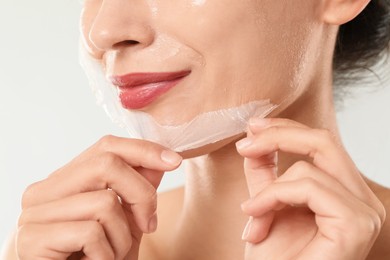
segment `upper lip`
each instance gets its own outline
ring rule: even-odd
[[[182,70],[184,71],[170,72],[147,73],[133,73],[117,76],[113,76],[109,77],[112,83],[117,86],[121,88],[135,87],[137,86],[159,82],[170,81],[187,76],[191,71],[186,70],[186,71]]]

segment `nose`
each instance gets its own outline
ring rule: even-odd
[[[103,0],[99,9],[93,21],[88,34],[88,38],[92,48],[102,53],[117,48],[128,46],[142,46],[146,47],[152,43],[154,39],[154,33],[149,20],[150,14],[147,5],[145,5],[145,1],[133,1],[111,0]]]

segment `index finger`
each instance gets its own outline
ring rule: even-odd
[[[126,162],[133,167],[140,167],[153,170],[162,171],[168,171],[176,169],[180,165],[182,158],[179,154],[156,143],[144,140],[119,137],[110,135],[108,135],[103,137],[96,143],[81,154],[74,160],[78,161],[90,158],[94,154],[107,152],[115,154],[122,158]]]

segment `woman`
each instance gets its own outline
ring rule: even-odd
[[[157,75],[165,85],[164,76],[180,73],[180,80],[169,91],[137,100],[135,106],[133,96],[121,97],[125,108],[145,111],[158,120],[181,124],[204,112],[238,106],[254,100],[270,100],[278,106],[266,119],[253,118],[248,125],[248,136],[241,134],[194,149],[178,153],[148,141],[107,136],[44,180],[30,186],[23,195],[23,207],[15,242],[16,253],[10,246],[8,259],[47,259],[311,259],[389,259],[390,223],[385,221],[386,211],[390,206],[390,190],[365,178],[360,173],[342,146],[336,123],[333,99],[333,68],[337,75],[345,75],[356,67],[371,65],[389,45],[389,1],[352,0],[296,1],[248,0],[243,1],[189,0],[172,1],[154,0],[147,1],[85,0],[81,25],[85,47],[104,66],[107,76],[128,75]],[[157,196],[156,190],[165,172],[178,168],[183,159],[187,159],[185,188],[176,189]]]

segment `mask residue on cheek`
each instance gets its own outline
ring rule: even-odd
[[[146,48],[141,49],[136,52],[121,53],[115,50],[106,52],[104,56],[104,60],[103,65],[107,75],[114,75],[119,71],[123,74],[130,71],[143,72],[147,72],[154,71],[158,72],[167,71],[172,71],[177,69],[181,69],[178,64],[188,63],[193,67],[197,66],[200,67],[204,66],[204,61],[202,56],[192,49],[182,44],[174,38],[162,32],[158,32],[155,36],[155,39],[151,45]],[[125,55],[129,55],[127,60]],[[120,68],[115,68],[116,65]]]
[[[172,38],[164,34],[161,34],[157,35],[156,40],[150,48],[149,47],[148,53],[151,57],[152,58],[157,59],[160,61],[168,60],[170,58],[175,56],[179,53],[182,46],[176,41]]]

